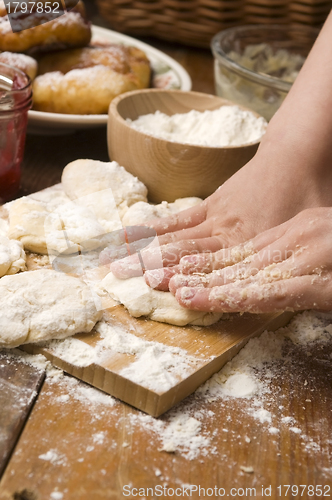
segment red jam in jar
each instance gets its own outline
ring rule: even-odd
[[[23,157],[26,133],[28,115],[28,111],[31,107],[32,101],[32,97],[31,82],[28,76],[18,69],[2,63],[0,63],[0,204],[14,198],[19,189],[21,174],[21,165]]]

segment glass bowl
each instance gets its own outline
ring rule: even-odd
[[[281,105],[304,62],[319,32],[316,28],[304,26],[274,25],[250,25],[226,29],[216,34],[211,41],[211,47],[214,57],[214,70],[216,91],[217,95],[252,109],[269,120]]]

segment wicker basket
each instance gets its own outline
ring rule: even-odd
[[[178,42],[194,46],[208,47],[214,34],[223,29],[240,24],[265,23],[294,23],[315,26],[319,26],[323,23],[332,7],[332,1],[324,0],[186,0],[96,0],[99,11],[102,17],[117,31],[134,35],[151,36],[174,42]]]

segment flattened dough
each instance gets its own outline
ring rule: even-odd
[[[24,271],[26,268],[26,258],[25,253],[23,249],[23,245],[17,241],[8,239],[7,237],[0,234],[0,277],[6,275],[10,275],[15,274],[20,271]]]
[[[143,276],[135,277],[124,280],[118,279],[110,272],[102,281],[100,286],[109,293],[110,296],[124,305],[130,314],[134,317],[146,316],[150,319],[159,322],[172,324],[178,326],[192,325],[207,326],[216,323],[221,317],[222,313],[212,313],[197,311],[186,309],[179,305],[175,297],[169,292],[158,291],[151,288],[146,284]]]
[[[78,251],[75,245],[85,242],[88,246],[88,250],[98,248],[101,243],[101,237],[104,233],[104,229],[99,223],[94,215],[88,208],[82,207],[70,201],[60,205],[50,202],[39,201],[30,197],[22,197],[7,205],[9,213],[9,237],[17,240],[21,242],[26,250],[42,254],[56,254],[69,251],[70,252]]]
[[[136,203],[130,206],[122,219],[123,225],[126,226],[139,225],[155,218],[162,218],[170,216],[181,211],[192,207],[199,204],[202,200],[196,197],[190,197],[186,198],[181,198],[172,203],[169,203],[165,201],[157,205],[153,205],[142,201]]]
[[[90,288],[79,279],[51,270],[43,269],[27,272],[1,278],[0,283],[0,303],[7,305],[0,310],[0,347],[15,347],[22,344],[52,339],[61,339],[79,332],[90,332],[102,315],[102,311],[97,311]]]
[[[65,168],[62,175],[62,184],[65,191],[69,198],[78,202],[82,198],[82,204],[89,207],[95,214],[100,223],[104,226],[106,231],[109,230],[107,222],[115,216],[109,211],[116,210],[121,219],[129,206],[139,201],[147,201],[147,189],[144,184],[128,172],[116,162],[104,162],[86,159],[81,159],[69,163]],[[110,230],[114,230],[111,226]]]

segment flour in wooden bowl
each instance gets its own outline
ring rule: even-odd
[[[176,114],[169,116],[157,110],[154,114],[143,115],[133,121],[127,118],[127,121],[132,127],[141,132],[163,139],[179,143],[216,147],[237,146],[258,142],[266,131],[267,123],[265,119],[247,110],[242,109],[235,105],[225,105],[213,111],[207,110],[203,112],[192,110],[187,113]]]

